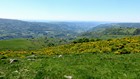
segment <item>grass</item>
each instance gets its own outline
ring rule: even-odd
[[[18,38],[16,39],[2,40],[0,40],[0,51],[4,51],[11,50],[15,51],[28,50],[36,50],[42,48],[44,44],[42,41],[43,40],[35,41],[37,40],[27,39],[22,38]]]
[[[30,50],[32,51],[27,50],[30,46],[42,44],[39,42],[33,42],[36,44],[32,44],[30,40],[20,39],[8,40],[4,41],[0,41],[0,46],[2,51],[0,53],[0,79],[67,79],[63,76],[70,76],[74,77],[71,79],[140,79],[140,49],[140,36],[135,36],[137,37],[132,37],[117,39],[104,40],[95,42],[80,43],[74,44],[70,44],[57,46],[45,48],[38,50]],[[10,59],[15,59],[18,60],[10,64]],[[4,49],[7,47],[12,50],[10,50]],[[24,51],[20,49],[25,49]]]
[[[0,43],[0,50],[16,50],[27,49],[32,46],[32,44],[29,40],[23,39],[14,39],[10,40],[1,40]]]
[[[1,59],[0,62],[0,79],[65,79],[64,76],[64,75],[68,75],[73,77],[73,79],[140,79],[140,58],[140,54],[139,53],[135,54],[116,55],[114,54],[95,54],[88,53],[84,54],[78,54],[62,55],[62,57],[60,57],[57,55],[50,56],[44,55],[38,55],[35,57],[29,59],[35,59],[33,60],[28,60],[29,58],[28,57],[24,58],[13,58],[20,60],[17,62],[15,62],[11,64],[10,65],[9,60],[11,58]]]

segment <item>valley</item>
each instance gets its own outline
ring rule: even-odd
[[[113,23],[91,22],[56,22],[51,23],[29,22],[17,20],[1,19],[0,22],[0,39],[1,37],[0,44],[0,79],[69,79],[66,77],[70,77],[73,79],[131,79],[139,79],[140,77],[139,69],[140,63],[139,65],[140,59],[139,60],[140,52],[140,23]]]

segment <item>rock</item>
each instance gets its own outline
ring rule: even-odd
[[[19,62],[18,61],[17,59],[10,59],[10,64],[15,62]]]
[[[31,56],[27,56],[27,58],[35,58],[37,56],[33,55],[29,55]]]
[[[61,55],[58,56],[59,58],[63,56]]]
[[[65,75],[63,76],[67,79],[72,79],[72,76],[69,76]]]
[[[29,55],[31,56],[27,56],[27,60],[34,61],[35,61],[36,57],[35,55]]]
[[[26,59],[30,61],[35,61],[35,59]]]

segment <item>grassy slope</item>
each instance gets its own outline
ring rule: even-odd
[[[32,47],[32,43],[28,40],[24,39],[14,39],[12,40],[1,40],[0,43],[0,50],[20,50],[24,49],[25,50],[29,48],[30,47]]]
[[[29,51],[1,51],[0,54],[4,54],[3,55],[8,57],[10,56],[11,57],[18,56],[20,57],[28,55],[32,53],[33,54],[43,54],[48,55],[69,54],[74,54],[89,53],[108,53],[123,54],[136,53],[140,53],[140,36],[133,36],[135,37],[130,37],[118,39],[102,40],[103,41],[90,42],[80,43],[74,44],[70,44],[62,45],[51,47],[40,49]]]
[[[44,39],[28,39],[21,38],[17,39],[13,39],[5,40],[0,40],[0,51],[5,51],[9,50],[16,51],[20,51],[25,50],[26,51],[31,50],[35,50],[39,49],[43,47],[45,47]]]
[[[139,53],[140,51],[140,36],[133,36],[135,37],[130,37],[118,39],[105,40],[94,42],[79,43],[75,44],[62,45],[54,47],[46,48],[41,51],[42,55],[43,53],[46,54],[66,54],[77,53],[75,54],[84,53],[109,53],[124,54],[135,53]]]
[[[73,76],[73,79],[124,79],[139,79],[140,77],[140,62],[140,36],[135,36],[137,37],[131,37],[118,39],[106,40],[94,42],[82,43],[74,44],[62,45],[54,47],[51,47],[39,50],[33,51],[27,52],[29,51],[12,51],[0,52],[0,78],[13,79],[65,79],[63,75],[69,75]],[[10,58],[17,59],[18,61],[11,64],[9,62]],[[121,55],[116,55],[112,53],[123,54]],[[61,56],[63,57],[59,57],[59,54],[65,54]],[[31,54],[36,54],[35,58],[34,55],[30,56]],[[34,60],[29,60],[29,59],[33,59]]]
[[[57,55],[49,56],[39,56],[35,57],[35,60],[33,61],[28,60],[28,58],[22,58],[24,59],[19,58],[15,58],[19,60],[18,62],[15,62],[11,64],[9,62],[9,58],[0,60],[0,78],[3,79],[7,78],[12,79],[67,79],[63,77],[65,76],[63,75],[69,75],[73,77],[73,79],[115,79],[139,79],[140,77],[140,54],[131,54],[123,55],[105,54],[92,54],[89,53],[85,54],[81,54],[77,55],[73,54],[69,55],[63,55],[63,56],[59,58]]]

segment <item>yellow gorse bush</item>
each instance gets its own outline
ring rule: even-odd
[[[41,50],[45,50],[44,53],[47,54],[62,54],[77,53],[75,54],[80,53],[118,53],[122,54],[131,53],[139,53],[140,51],[140,36],[132,36],[134,37],[129,37],[118,39],[106,40],[94,42],[78,43],[76,44],[62,45],[56,47],[46,48]]]

